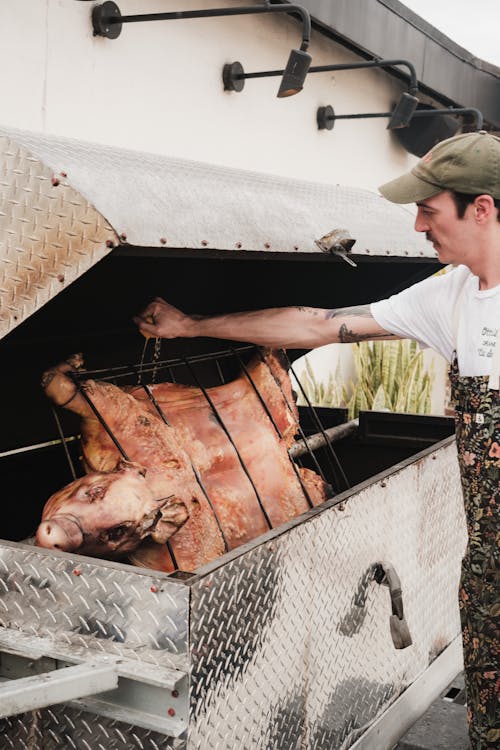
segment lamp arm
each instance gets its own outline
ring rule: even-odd
[[[126,23],[131,23],[166,20],[177,20],[199,18],[245,15],[274,12],[296,13],[300,15],[303,27],[301,50],[305,51],[309,47],[311,32],[311,23],[309,14],[306,9],[299,5],[288,4],[284,5],[272,5],[268,2],[261,6],[244,6],[232,8],[219,8],[200,10],[177,11],[148,14],[121,15],[118,6],[114,4],[114,13],[109,15],[110,3],[104,3],[94,7],[92,17],[94,29],[94,35],[107,36],[105,32],[105,26],[117,26]]]
[[[415,68],[411,62],[407,60],[393,59],[382,60],[378,59],[376,60],[366,61],[354,63],[336,64],[316,66],[311,66],[308,73],[342,70],[377,67],[386,67],[398,65],[407,67],[409,71],[410,75],[409,93],[415,95],[418,91],[418,83]]]
[[[438,110],[428,109],[430,110],[418,110],[413,113],[412,117],[423,117],[437,115],[443,115],[447,114],[454,115],[473,114],[476,120],[477,130],[481,130],[483,127],[483,115],[481,111],[476,108],[470,107],[472,108],[453,108]]]

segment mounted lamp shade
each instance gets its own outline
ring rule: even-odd
[[[280,72],[283,77],[277,96],[281,98],[295,94],[302,90],[311,61],[311,57],[306,51],[309,45],[311,30],[310,16],[302,6],[292,4],[278,5],[267,2],[263,5],[221,8],[123,16],[115,2],[107,1],[95,6],[92,11],[93,36],[101,36],[115,40],[121,33],[123,24],[151,21],[217,17],[269,13],[286,13],[299,15],[302,22],[302,41],[300,49],[292,49],[285,70]],[[236,62],[224,66],[223,77],[225,90],[242,91],[244,84],[244,79],[251,76],[245,73],[240,63]]]
[[[280,85],[277,95],[278,99],[290,96],[300,92],[303,88],[304,82],[311,63],[311,56],[306,52],[302,50],[292,50],[289,57]]]
[[[482,130],[483,124],[483,115],[477,108],[453,108],[437,110],[425,104],[419,104],[408,127],[397,131],[395,135],[403,147],[410,153],[420,158],[439,142],[455,135],[460,128],[461,123],[456,117],[462,117],[462,129]]]
[[[268,75],[272,74],[283,75],[277,95],[278,99],[290,96],[300,92],[303,88],[304,83],[311,61],[311,56],[303,50],[298,50],[294,49],[291,52],[285,69],[280,71],[269,71]],[[264,77],[259,73],[245,73],[242,64],[238,61],[224,65],[222,74],[224,89],[226,91],[242,92],[247,78],[260,77]]]

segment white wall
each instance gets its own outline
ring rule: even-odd
[[[3,102],[0,124],[158,153],[306,179],[346,184],[375,189],[379,184],[411,166],[415,158],[407,155],[386,129],[387,119],[338,121],[332,131],[317,131],[316,107],[330,103],[337,113],[389,111],[404,86],[379,69],[310,74],[303,92],[287,99],[276,99],[279,78],[248,80],[242,93],[223,92],[221,74],[224,63],[240,60],[247,72],[283,68],[291,48],[300,46],[301,24],[282,13],[224,18],[177,20],[124,25],[121,35],[116,41],[93,36],[90,18],[93,3],[74,0],[4,0],[0,5],[0,65],[2,70]],[[251,4],[251,0],[235,2],[224,0],[118,0],[122,15]],[[314,31],[310,48],[314,64],[355,61],[359,58]]]
[[[0,125],[61,135],[123,147],[310,180],[351,185],[375,190],[379,184],[409,169],[415,161],[386,129],[387,119],[338,121],[332,131],[317,131],[316,107],[331,104],[337,114],[389,111],[405,86],[379,69],[309,74],[303,92],[291,98],[277,99],[279,78],[248,80],[242,93],[224,92],[221,77],[223,64],[239,60],[247,72],[284,68],[291,48],[300,47],[301,25],[284,14],[149,22],[125,25],[118,40],[93,37],[90,15],[94,3],[71,0],[4,0],[0,4],[0,67],[2,71],[2,111]],[[148,13],[252,4],[251,0],[117,0],[122,14]],[[359,57],[314,31],[310,48],[314,65],[359,61]],[[313,355],[319,373],[334,366],[339,353],[348,362],[347,347],[330,347]],[[403,46],[398,56],[406,58]]]

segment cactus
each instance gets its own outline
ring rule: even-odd
[[[352,345],[352,349],[356,378],[355,382],[346,383],[342,381],[339,363],[334,374],[330,373],[327,384],[317,380],[312,366],[306,355],[304,371],[300,379],[301,385],[311,404],[318,406],[337,407],[347,407],[350,420],[356,417],[360,410],[387,410],[414,413],[430,413],[431,405],[431,395],[434,378],[433,368],[424,371],[423,356],[415,341],[405,340],[389,341],[363,342]],[[304,405],[306,401],[299,388],[298,405]]]

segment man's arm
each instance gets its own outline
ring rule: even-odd
[[[162,338],[193,337],[201,336],[249,342],[274,348],[310,349],[332,343],[349,343],[377,339],[394,339],[398,337],[381,328],[370,313],[369,305],[335,309],[327,309],[307,307],[285,307],[212,316],[186,315],[160,298],[155,298],[141,314],[133,319],[143,335]]]

